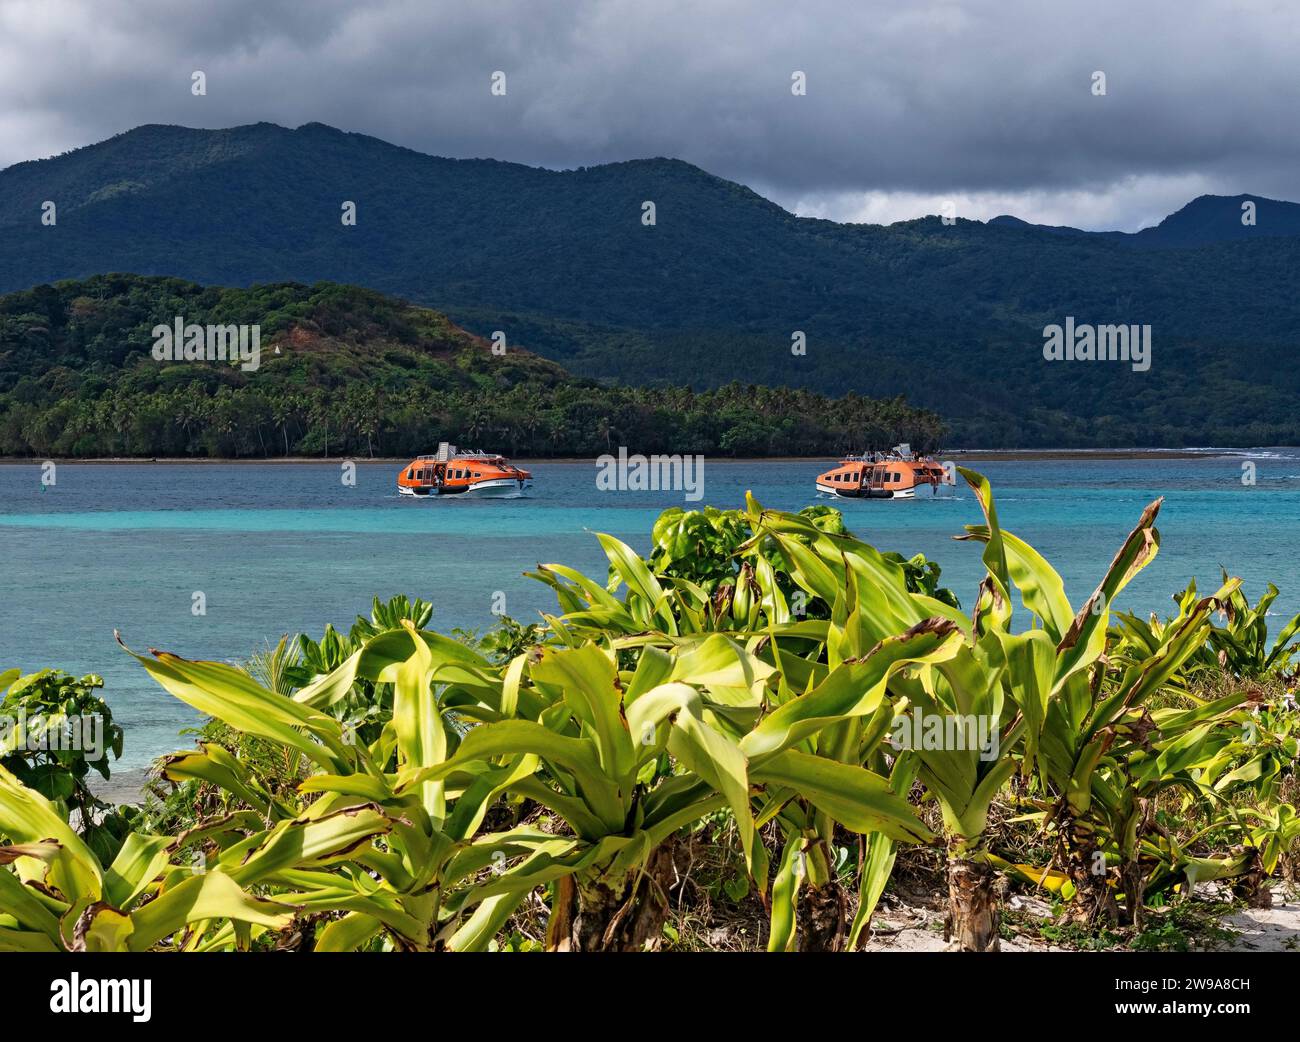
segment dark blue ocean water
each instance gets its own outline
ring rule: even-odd
[[[515,501],[412,501],[395,495],[393,464],[358,465],[356,487],[345,486],[337,464],[58,465],[55,485],[43,491],[39,464],[0,464],[0,669],[52,667],[104,675],[108,699],[128,735],[122,766],[138,766],[178,745],[176,731],[196,717],[160,690],[112,640],[115,627],[137,651],[153,646],[190,657],[237,660],[285,633],[319,633],[327,621],[345,629],[376,595],[411,594],[435,603],[434,628],[485,628],[492,622],[493,595],[504,593],[507,612],[523,621],[555,606],[546,588],[521,575],[540,562],[560,562],[603,576],[605,561],[591,532],[610,532],[645,552],[651,524],[661,509],[683,503],[681,492],[599,492],[593,463],[534,463],[535,498]],[[1035,545],[1061,572],[1073,603],[1086,598],[1146,503],[1163,494],[1161,554],[1126,591],[1119,608],[1164,612],[1189,576],[1217,585],[1220,565],[1245,579],[1252,598],[1271,580],[1283,589],[1275,613],[1300,612],[1300,450],[1277,449],[1185,460],[990,462],[980,467],[993,481],[1002,525]],[[924,554],[942,564],[945,580],[967,604],[982,573],[978,546],[950,539],[981,517],[965,487],[941,497],[895,502],[840,502],[852,530],[883,549]],[[739,507],[748,488],[767,506],[794,510],[815,501],[812,480],[826,465],[815,462],[725,463],[706,463],[704,502],[720,507]],[[1257,466],[1255,485],[1242,484],[1243,461]],[[193,592],[206,595],[206,615],[192,614]]]

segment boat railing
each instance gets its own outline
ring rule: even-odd
[[[454,456],[448,457],[441,454],[429,454],[416,456],[414,461],[447,462],[454,460],[472,459],[481,460],[490,460],[503,458],[499,454],[483,452],[479,450],[472,451],[457,451]]]
[[[901,455],[895,452],[882,452],[855,454],[847,454],[842,457],[842,463],[859,462],[877,464],[881,464],[901,462],[926,463],[933,462],[933,457],[915,453]]]

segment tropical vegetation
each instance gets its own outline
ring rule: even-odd
[[[939,447],[947,429],[936,414],[910,406],[901,397],[827,396],[808,391],[734,383],[705,392],[670,386],[635,388],[573,377],[561,366],[530,353],[511,328],[502,353],[430,310],[352,286],[280,284],[241,289],[202,287],[173,278],[107,275],[0,296],[0,455],[24,457],[414,457],[444,441],[522,456],[595,456],[627,445],[632,453],[701,453],[715,456],[830,455],[909,442],[920,451]],[[152,354],[156,326],[172,328],[179,317],[187,325],[258,326],[261,358],[255,370],[221,361],[158,361]]]
[[[161,688],[209,718],[194,745],[157,761],[151,801],[108,843],[87,841],[88,822],[58,788],[0,765],[0,950],[618,951],[709,946],[709,931],[684,937],[690,895],[759,911],[760,927],[748,940],[771,951],[855,951],[869,939],[880,903],[903,871],[926,865],[943,893],[948,944],[963,951],[998,951],[1008,924],[1007,890],[1039,896],[1054,910],[1042,933],[1159,946],[1207,884],[1225,899],[1265,904],[1278,875],[1293,880],[1300,837],[1295,768],[1300,724],[1294,696],[1300,615],[1269,640],[1267,610],[1277,591],[1252,606],[1230,576],[1206,596],[1189,584],[1166,619],[1120,614],[1113,603],[1159,552],[1158,499],[1143,512],[1086,600],[1071,604],[1059,574],[1031,545],[1001,527],[993,491],[982,475],[962,470],[984,515],[960,537],[980,549],[985,575],[974,591],[949,591],[935,563],[881,551],[849,533],[836,510],[771,511],[749,497],[741,510],[667,511],[654,526],[647,556],[609,535],[597,535],[610,567],[600,578],[551,562],[533,574],[553,589],[558,607],[530,626],[509,622],[485,637],[431,631],[431,605],[407,598],[378,602],[348,630],[282,640],[239,665],[129,650]]]

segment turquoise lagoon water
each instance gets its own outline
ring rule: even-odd
[[[287,632],[318,635],[328,621],[343,629],[378,596],[407,593],[435,603],[434,627],[487,628],[498,590],[510,614],[525,621],[555,606],[547,588],[521,575],[540,562],[561,562],[602,575],[605,562],[591,533],[609,531],[644,552],[658,511],[683,502],[681,493],[599,492],[593,463],[532,464],[537,486],[533,499],[511,501],[410,501],[394,494],[395,466],[360,464],[355,487],[344,486],[336,464],[221,464],[58,465],[55,485],[43,491],[39,464],[0,464],[0,669],[53,667],[105,676],[106,696],[128,735],[121,767],[144,766],[153,756],[180,746],[176,731],[197,721],[194,714],[161,691],[112,640],[115,627],[131,647],[167,649],[191,657],[236,660]],[[1161,554],[1125,592],[1121,609],[1167,612],[1171,596],[1192,574],[1209,587],[1223,567],[1245,579],[1252,598],[1271,580],[1283,590],[1274,610],[1280,616],[1300,611],[1300,450],[1276,449],[1190,459],[991,462],[979,466],[993,482],[1003,526],[1034,543],[1058,568],[1075,603],[1089,593],[1146,503],[1163,494]],[[945,581],[967,604],[982,573],[978,546],[950,538],[980,520],[977,504],[965,488],[908,502],[841,502],[851,529],[883,549],[924,554],[942,564]],[[824,465],[815,462],[706,463],[704,503],[736,507],[750,488],[764,505],[793,510],[815,501],[811,482]],[[206,615],[191,613],[195,590],[206,595]],[[1254,486],[1241,483],[1246,460],[1257,466]]]

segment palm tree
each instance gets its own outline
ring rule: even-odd
[[[276,396],[271,405],[273,422],[281,429],[284,442],[284,454],[287,458],[290,452],[287,429],[289,421],[293,418],[295,404],[291,395]]]
[[[310,421],[314,426],[319,423],[323,425],[324,433],[322,458],[329,459],[329,431],[331,416],[331,404],[328,398],[324,396],[319,396],[312,402],[309,413]]]

